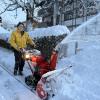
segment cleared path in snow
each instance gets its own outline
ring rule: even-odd
[[[0,80],[3,80],[1,81],[0,82],[0,100],[39,100],[39,98],[33,93],[20,83],[6,71],[0,66]]]
[[[25,87],[25,84],[23,80],[23,77],[17,76],[18,77],[14,77],[14,75],[12,73],[14,65],[14,57],[12,52],[2,48],[0,48],[0,80],[3,80],[1,81],[0,82],[0,100],[41,100],[34,94],[36,93],[32,93],[26,85]],[[27,68],[25,68],[25,70],[29,69]],[[26,70],[26,75],[27,75],[27,71]]]

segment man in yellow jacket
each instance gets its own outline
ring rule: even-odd
[[[17,72],[19,72],[19,75],[23,75],[23,73],[22,73],[25,62],[25,61],[22,57],[21,49],[26,48],[28,44],[33,45],[31,46],[35,46],[35,44],[29,36],[30,35],[26,32],[24,32],[24,28],[25,28],[23,23],[18,23],[16,31],[12,32],[11,36],[9,40],[9,42],[14,51],[15,60],[14,75],[17,75]]]

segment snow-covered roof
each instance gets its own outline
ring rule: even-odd
[[[70,31],[69,30],[66,26],[58,25],[56,26],[55,26],[44,28],[39,28],[32,30],[34,31],[29,32],[32,37],[37,37],[50,36],[56,36],[64,34],[70,34]]]

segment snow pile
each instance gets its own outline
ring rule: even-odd
[[[26,88],[21,84],[14,78],[10,75],[3,69],[0,67],[0,79],[3,81],[0,81],[0,100],[28,100],[30,97],[30,100],[39,100],[39,98],[34,94]]]
[[[30,97],[30,100],[39,100],[39,99],[35,94],[30,91],[25,87],[21,84],[14,78],[10,75],[3,69],[0,67],[0,78],[2,81],[0,81],[0,100],[28,100]],[[0,65],[1,67],[1,64],[7,67],[8,69],[13,70],[14,64],[14,58],[13,53],[5,49],[0,48],[0,55],[1,53],[0,58],[1,58],[0,61]],[[10,60],[11,59],[13,60]]]
[[[83,43],[84,42],[80,43],[81,47],[81,51],[76,55],[69,57],[70,58],[65,58],[61,59],[58,63],[58,68],[66,67],[67,66],[71,65],[73,66],[70,71],[66,70],[65,72],[67,73],[62,73],[62,75],[58,78],[56,77],[57,82],[56,82],[55,86],[58,87],[56,91],[56,96],[52,99],[50,100],[100,100],[100,95],[99,97],[100,91],[100,77],[99,79],[100,73],[100,66],[99,68],[100,62],[100,42],[91,42]]]
[[[2,27],[0,27],[0,39],[7,40],[9,38],[10,34],[10,32],[6,30]]]
[[[57,25],[58,26],[54,26],[46,28],[37,28],[30,32],[29,31],[30,34],[33,38],[36,37],[51,36],[56,36],[66,34],[70,34],[70,33],[69,29],[65,26]]]
[[[60,52],[63,58],[59,61],[58,62],[57,67],[58,69],[67,67],[68,66],[72,65],[73,67],[69,69],[65,70],[57,76],[52,78],[51,86],[53,86],[52,89],[55,95],[54,97],[49,100],[100,100],[100,77],[99,79],[100,73],[100,66],[99,68],[100,62],[100,42],[98,37],[100,32],[99,25],[100,27],[100,22],[99,24],[100,19],[99,18],[100,14],[95,17],[72,32],[72,34],[70,35],[62,41],[60,45],[61,50]],[[5,51],[5,50],[0,48],[0,57],[1,58],[0,63],[1,63],[8,68],[13,70],[14,64],[14,57],[12,52]],[[33,33],[31,33],[32,37],[42,36],[46,36],[46,32],[41,35],[40,34],[42,33],[38,33],[38,35],[33,35]],[[73,56],[65,57],[62,55],[68,55],[68,51],[69,49],[70,53],[73,53]],[[4,97],[2,93],[4,93],[3,89],[0,90],[2,90],[0,95],[2,100],[3,96]],[[47,33],[51,32],[50,33],[51,35],[52,31],[51,29],[49,32],[49,29]],[[12,62],[9,62],[9,59],[12,59]],[[27,69],[23,71],[26,73],[27,73]],[[60,28],[57,30],[57,33],[60,33],[58,32]],[[43,32],[41,31],[39,30],[39,32]],[[57,35],[59,34],[55,34],[53,35]],[[55,31],[52,32],[55,33]],[[17,85],[16,85],[17,87],[19,86]],[[15,87],[14,87],[15,89],[17,88]],[[9,91],[9,90],[10,89],[6,90]],[[69,47],[70,49],[67,48]],[[5,82],[8,83],[10,82]],[[11,92],[7,93],[8,94]],[[3,77],[2,75],[1,77]],[[2,86],[1,84],[0,86]],[[10,98],[9,96],[8,98]],[[92,37],[94,38],[91,38]]]
[[[67,73],[62,73],[58,79],[56,76],[56,80],[57,80],[55,84],[56,88],[56,96],[50,100],[100,100],[100,95],[99,97],[100,91],[100,77],[99,79],[100,73],[100,35],[100,14],[99,14],[87,22],[80,26],[76,29],[67,37],[63,40],[57,48],[60,50],[60,55],[61,53],[62,58],[59,62],[58,60],[57,68],[59,68],[66,67],[71,65],[74,66],[70,69],[72,70],[68,70],[64,71]],[[70,56],[67,55],[71,54],[70,55]]]

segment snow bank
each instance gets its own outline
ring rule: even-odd
[[[56,82],[55,87],[57,87],[56,94],[56,96],[52,99],[50,100],[100,100],[100,95],[99,97],[100,91],[100,66],[99,68],[100,62],[100,44],[99,40],[97,43],[96,41],[94,42],[80,43],[80,48],[81,48],[80,52],[76,55],[69,57],[61,59],[58,63],[57,66],[59,68],[65,67],[71,65],[73,66],[70,71],[66,70],[65,72],[67,73],[64,73],[57,78],[56,76]]]
[[[99,14],[93,18],[77,28],[67,37],[59,44],[57,48],[60,50],[60,53],[62,57],[62,59],[58,62],[57,67],[58,68],[66,67],[67,66],[71,65],[73,66],[71,70],[71,71],[64,73],[58,78],[56,77],[57,82],[56,83],[55,85],[57,88],[56,96],[52,99],[50,100],[61,100],[61,97],[63,98],[62,100],[100,100],[100,95],[99,97],[100,91],[100,77],[99,79],[100,73],[100,35],[100,14]],[[72,56],[67,56],[70,54]]]
[[[10,32],[6,30],[2,27],[0,27],[0,39],[7,40],[9,38],[10,34]]]
[[[34,31],[29,32],[32,38],[33,37],[34,39],[34,37],[38,37],[49,36],[56,36],[66,34],[70,34],[70,33],[69,29],[65,26],[57,25],[58,26],[54,26],[46,28],[38,28],[34,29]]]
[[[71,70],[69,71],[66,70],[65,72],[67,72],[59,76],[59,78],[56,77],[55,89],[56,87],[56,96],[52,99],[50,100],[61,100],[62,97],[62,100],[100,100],[100,95],[99,97],[100,89],[100,77],[99,79],[100,73],[100,66],[99,68],[100,62],[100,27],[100,14],[99,14],[97,15],[82,25],[77,28],[69,35],[58,45],[57,45],[56,49],[58,49],[60,54],[59,54],[62,59],[59,62],[58,60],[57,68],[60,68],[72,65],[73,66]]]

